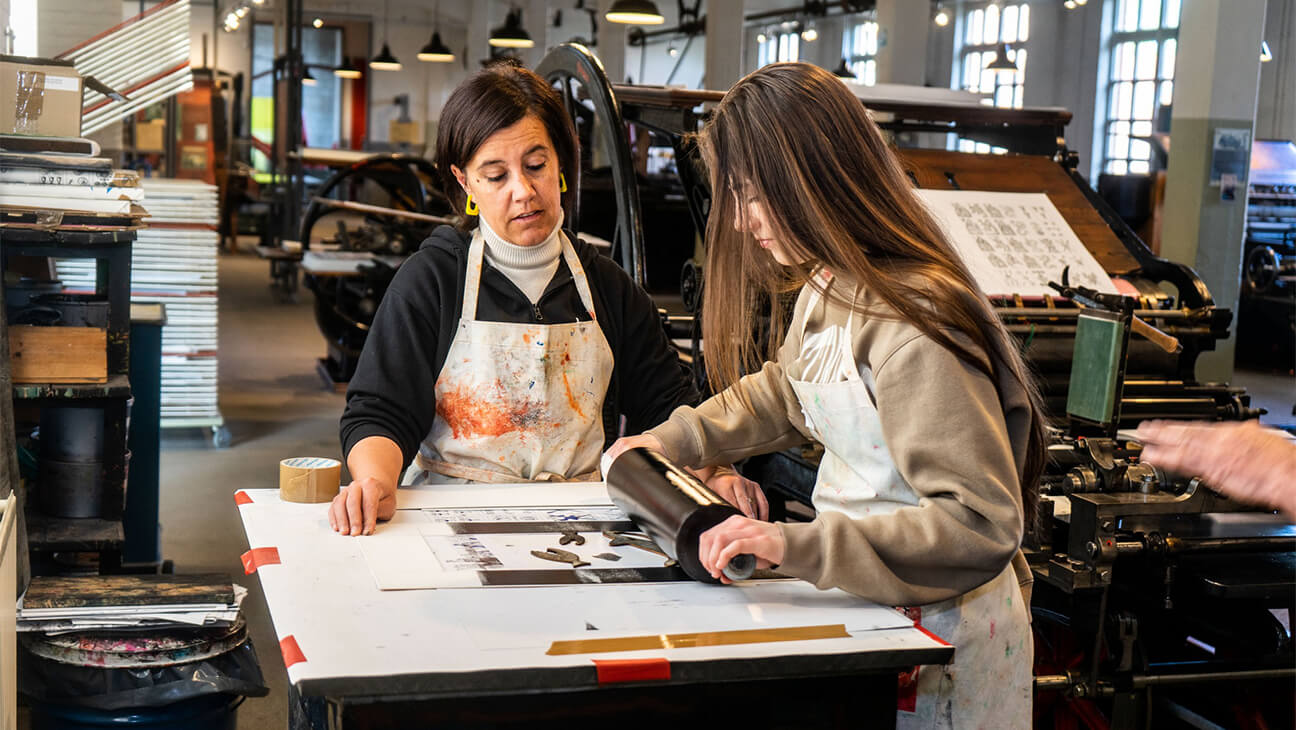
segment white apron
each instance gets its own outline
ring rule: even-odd
[[[1031,726],[1033,644],[1028,617],[1012,566],[1007,564],[996,578],[957,598],[904,610],[916,624],[955,646],[954,660],[947,666],[923,666],[901,676],[897,721],[898,728],[1027,728]],[[808,430],[825,448],[811,500],[817,511],[839,511],[855,519],[871,514],[885,514],[920,503],[917,495],[899,474],[884,439],[881,422],[871,393],[872,371],[856,365],[850,338],[853,310],[844,329],[835,326],[805,338],[805,320],[798,324],[804,337],[798,366],[787,370],[790,382],[800,402]],[[812,290],[804,313],[807,320],[821,296]],[[925,375],[915,374],[916,383]]]
[[[613,368],[613,354],[598,324],[588,280],[571,243],[563,234],[562,253],[591,321],[547,325],[541,324],[480,321],[476,316],[485,245],[479,230],[471,240],[460,322],[435,386],[436,418],[402,483],[461,481],[488,482],[597,479],[604,437],[601,411]]]

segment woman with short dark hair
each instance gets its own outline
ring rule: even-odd
[[[399,269],[379,308],[350,386],[340,427],[343,449],[353,481],[335,499],[329,511],[331,526],[342,534],[367,534],[394,513],[397,484],[436,481],[505,482],[596,479],[602,448],[616,438],[622,417],[630,434],[662,422],[676,406],[697,402],[698,393],[671,348],[652,300],[611,260],[586,243],[564,233],[562,200],[579,162],[575,132],[556,92],[535,73],[515,65],[495,64],[473,75],[454,91],[443,110],[437,138],[437,162],[447,192],[465,214],[461,227],[440,226]],[[721,493],[759,489],[733,474],[711,479]]]

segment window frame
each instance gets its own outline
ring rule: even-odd
[[[766,42],[757,41],[757,69],[775,62],[794,62],[800,60],[800,46],[801,40],[799,31],[789,30],[766,35]],[[784,53],[785,48],[790,48],[790,53]],[[782,44],[786,40],[786,45]]]
[[[1178,54],[1177,43],[1182,14],[1182,0],[1111,0],[1104,15],[1105,29],[1099,83],[1100,95],[1096,102],[1101,111],[1097,116],[1101,121],[1096,130],[1094,146],[1095,174],[1149,174],[1155,170],[1155,155],[1149,138],[1155,130],[1155,117],[1164,102],[1173,100],[1175,68]],[[1153,110],[1146,119],[1139,116],[1137,109],[1139,86],[1150,83]],[[1149,78],[1140,77],[1138,54],[1141,47],[1154,48],[1152,59],[1153,75]],[[1141,28],[1145,3],[1159,3],[1159,22],[1157,28]],[[1124,10],[1131,2],[1136,9],[1132,16],[1139,20],[1140,27],[1132,30],[1119,29]],[[1126,104],[1117,98],[1123,85],[1128,85],[1128,114],[1121,114],[1120,108]],[[1130,49],[1129,64],[1120,63],[1121,47]],[[1174,60],[1167,69],[1165,62],[1167,47],[1173,47]],[[1173,24],[1169,24],[1171,8],[1175,9]],[[1128,66],[1130,79],[1125,78],[1123,66]],[[1155,46],[1144,46],[1151,41]]]
[[[1017,0],[1013,2],[993,2],[988,0],[983,2],[969,3],[961,7],[955,30],[957,46],[952,77],[957,89],[979,93],[988,93],[991,105],[1003,108],[1022,108],[1024,100],[1024,89],[1031,38],[1029,0]],[[1019,70],[1011,73],[1005,71],[991,72],[992,91],[984,92],[986,74],[984,54],[994,54],[1000,42],[1009,45],[1009,59],[1016,61],[1020,56]],[[995,6],[998,23],[994,41],[985,41],[984,30],[977,30],[983,40],[975,44],[969,40],[973,33],[972,26],[982,27],[986,10]],[[1004,40],[1004,19],[1010,7],[1018,18],[1012,41]],[[976,54],[981,75],[974,81],[968,77],[969,58]],[[1010,87],[1010,104],[1000,103],[999,90]],[[1020,40],[1023,21],[1026,32],[1025,40]],[[978,23],[974,23],[977,13],[981,14]],[[1023,10],[1026,15],[1025,21],[1021,18]]]
[[[841,55],[856,81],[868,86],[876,85],[879,27],[875,16],[867,14],[857,16],[847,16],[843,25]],[[861,46],[863,52],[857,53]],[[862,42],[859,36],[863,36]]]

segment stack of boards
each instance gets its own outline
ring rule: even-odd
[[[146,177],[140,182],[143,195],[141,202],[149,211],[148,227],[139,232],[132,254],[132,302],[165,304],[167,321],[162,334],[161,427],[220,427],[223,423],[217,400],[218,260],[218,188],[200,181]],[[76,261],[59,261],[58,274],[70,288],[93,287],[94,269]]]

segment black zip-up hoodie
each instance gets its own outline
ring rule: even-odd
[[[402,449],[403,469],[409,465],[434,422],[436,405],[434,386],[458,327],[466,276],[469,234],[442,225],[402,264],[380,304],[346,395],[346,406],[339,425],[344,458],[361,439],[378,434],[392,439]],[[568,232],[589,281],[599,325],[613,352],[614,367],[603,409],[605,448],[616,438],[621,415],[626,417],[626,434],[635,434],[664,422],[678,405],[696,405],[701,397],[670,346],[654,303],[615,262]],[[556,273],[535,305],[501,272],[484,261],[478,301],[478,320],[549,324],[589,320],[569,269],[562,258]]]

